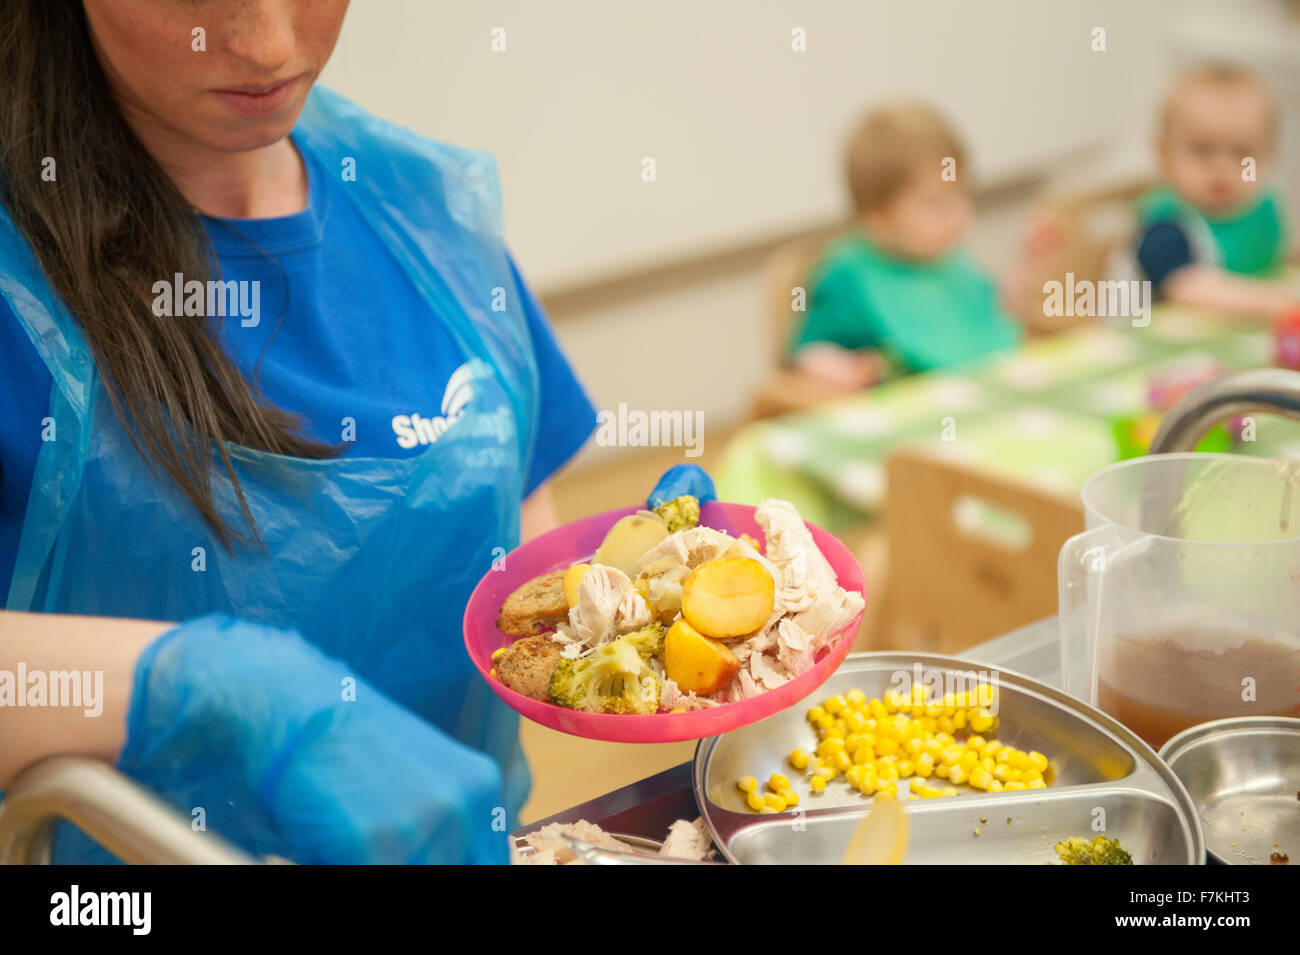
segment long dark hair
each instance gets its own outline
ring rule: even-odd
[[[224,442],[297,457],[322,458],[338,450],[303,435],[301,418],[271,405],[231,362],[207,319],[158,317],[152,309],[154,283],[180,273],[188,280],[207,281],[215,260],[200,217],[148,153],[121,114],[97,60],[81,0],[4,0],[0,8],[0,197],[32,248],[47,279],[82,326],[113,407],[139,453],[185,493],[224,547],[258,541],[252,516]],[[213,465],[218,458],[235,492],[246,528],[231,527],[217,511],[213,493]],[[55,159],[55,182],[42,179],[46,156]]]

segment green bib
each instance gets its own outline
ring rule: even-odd
[[[818,341],[831,342],[847,348],[875,348],[902,370],[919,371],[952,367],[1020,342],[1020,326],[1000,308],[995,287],[981,269],[964,253],[956,253],[932,262],[910,262],[890,256],[865,237],[855,233],[833,243],[816,272],[809,313],[794,343],[795,348]]]
[[[1157,187],[1144,194],[1137,202],[1139,220],[1143,228],[1159,222],[1172,221],[1182,226],[1195,250],[1230,272],[1247,275],[1266,275],[1277,272],[1284,263],[1287,245],[1283,214],[1275,189],[1263,188],[1258,199],[1223,218],[1210,218],[1166,187]]]

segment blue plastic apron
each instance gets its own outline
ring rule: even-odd
[[[515,714],[500,702],[473,669],[462,644],[461,619],[469,593],[495,557],[516,545],[523,482],[537,425],[538,384],[527,327],[504,248],[498,182],[491,157],[427,141],[377,119],[333,93],[316,89],[292,135],[299,149],[340,170],[351,159],[357,176],[344,187],[429,305],[429,321],[445,321],[471,363],[470,399],[462,416],[418,457],[302,460],[229,446],[266,552],[224,551],[188,500],[136,453],[106,398],[82,332],[48,285],[23,237],[0,207],[0,288],[54,376],[49,414],[57,429],[38,457],[8,600],[8,609],[182,621],[215,611],[296,630],[323,651],[355,668],[356,675],[456,739],[496,758],[505,772],[507,811],[513,821],[530,786]],[[212,477],[220,511],[234,528],[242,522],[229,481],[216,469]]]

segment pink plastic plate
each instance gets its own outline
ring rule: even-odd
[[[795,704],[823,684],[848,654],[861,614],[832,639],[812,668],[781,687],[743,701],[695,711],[649,715],[595,714],[576,711],[533,699],[510,689],[491,676],[491,653],[517,639],[498,631],[495,625],[502,603],[516,588],[533,577],[591,559],[610,527],[621,517],[634,513],[640,508],[630,507],[586,517],[544,534],[508,554],[500,567],[485,574],[470,597],[464,618],[465,643],[473,663],[497,695],[520,714],[544,726],[573,735],[612,742],[657,743],[705,738],[752,724]],[[858,561],[844,544],[824,530],[809,524],[814,540],[835,571],[841,587],[866,596],[864,575]],[[754,506],[711,502],[701,508],[701,523],[734,534],[747,533],[762,542],[763,534],[754,517]]]

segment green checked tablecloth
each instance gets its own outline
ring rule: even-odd
[[[1091,474],[1121,458],[1112,427],[1115,418],[1145,413],[1149,381],[1155,373],[1219,363],[1232,369],[1263,367],[1271,363],[1273,344],[1268,331],[1208,325],[1176,310],[1156,308],[1147,328],[1093,325],[1031,343],[955,371],[913,375],[807,411],[745,426],[732,438],[714,475],[720,499],[755,504],[767,496],[791,500],[807,520],[833,530],[870,520],[884,503],[886,455],[904,444],[933,442],[960,459],[1042,486],[1076,493]],[[1255,441],[1240,442],[1237,452],[1259,456],[1300,458],[1300,423],[1263,415],[1256,419]]]

